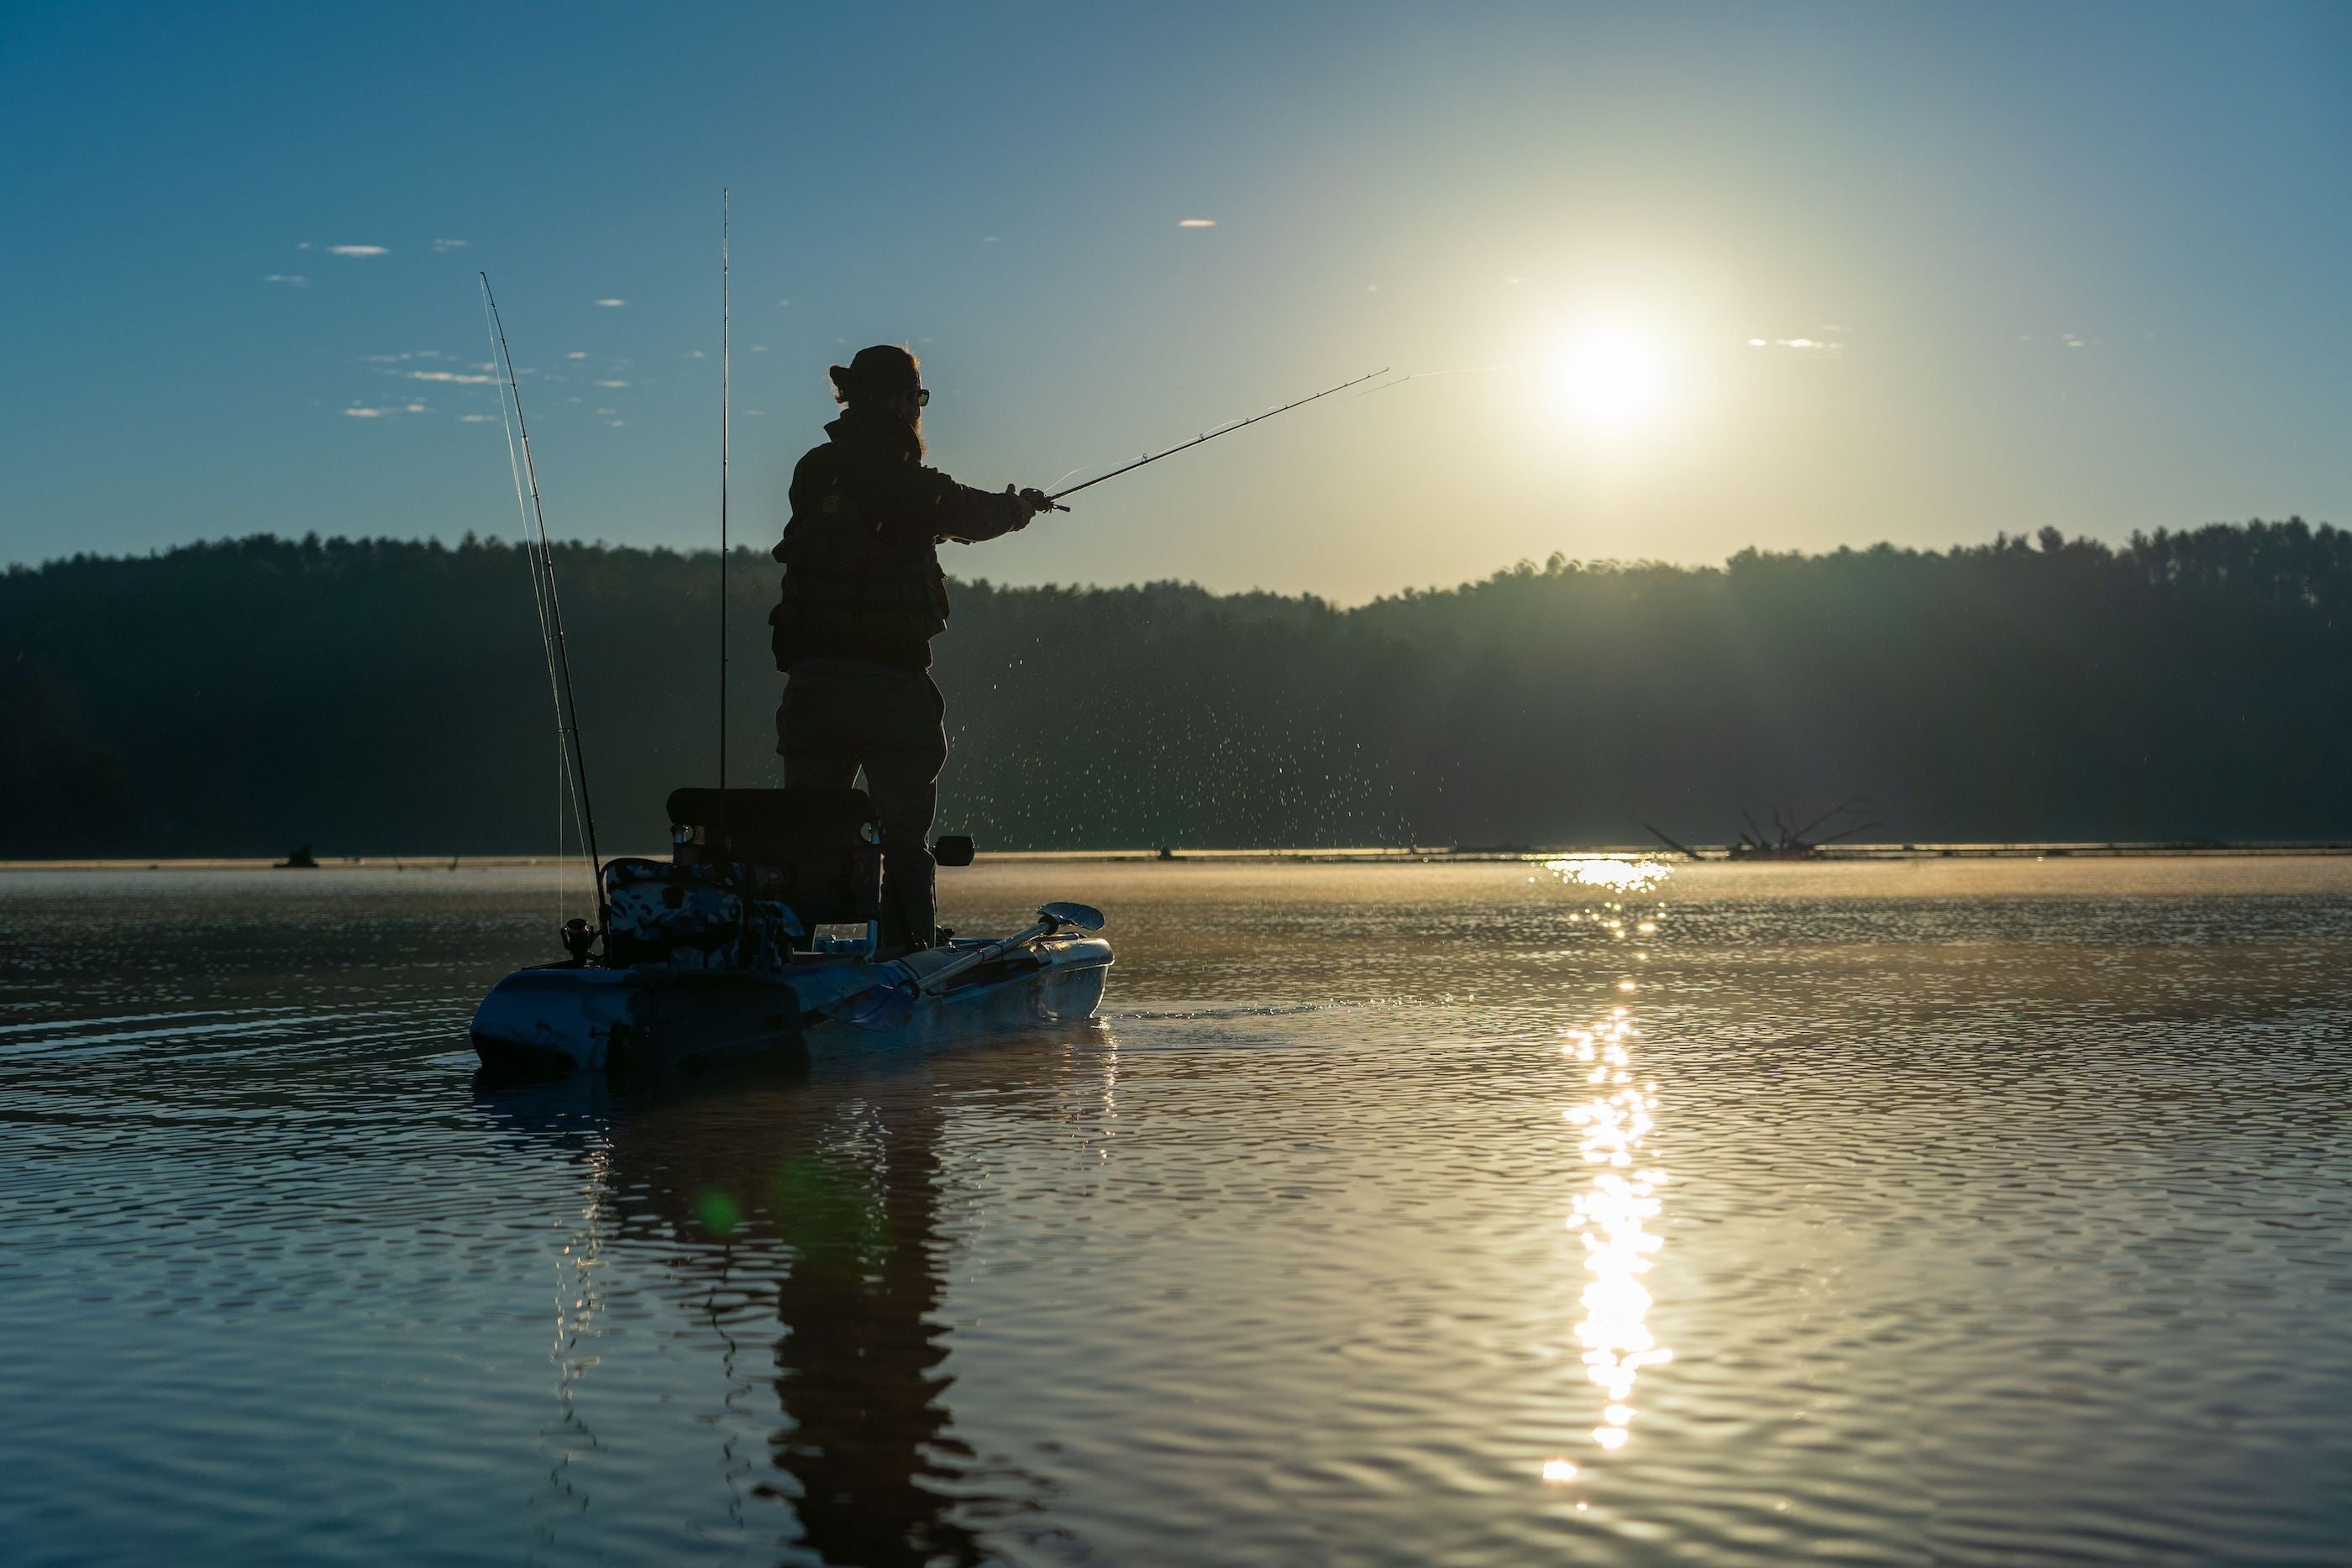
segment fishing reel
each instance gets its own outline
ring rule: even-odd
[[[590,951],[597,937],[596,929],[584,918],[576,916],[565,921],[560,931],[560,939],[570,956],[572,967],[585,967],[591,955]]]

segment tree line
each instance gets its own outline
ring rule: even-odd
[[[1938,551],[1879,546],[1813,555],[1744,551],[1720,567],[1527,561],[1481,580],[1343,609],[1309,595],[1215,594],[1179,582],[1104,589],[958,584],[953,622],[936,648],[953,741],[940,822],[997,848],[1634,843],[1651,822],[1688,843],[1731,839],[1742,807],[1811,810],[1863,794],[1891,840],[2294,840],[2351,837],[2352,533],[2294,519],[2139,534],[2121,548],[2045,531]],[[307,841],[322,854],[550,852],[562,787],[551,690],[521,546],[258,536],[130,557],[79,556],[0,575],[0,857],[278,853]],[[664,845],[667,790],[716,778],[719,569],[715,553],[561,544],[555,553],[598,827],[607,851]],[[743,550],[729,565],[731,782],[777,783],[766,629],[776,569]]]

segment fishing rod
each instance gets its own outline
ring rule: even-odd
[[[605,936],[609,948],[609,910],[604,892],[589,787],[551,551],[516,372],[486,271],[478,273],[499,357],[505,370],[539,542],[539,570],[544,573],[562,702],[558,733],[568,725],[571,763],[578,788],[580,814],[593,879],[600,935]]]
[[[720,527],[719,627],[719,739],[718,780],[720,793],[721,837],[725,837],[727,765],[729,529],[729,486],[731,448],[731,402],[730,236],[731,208],[730,191],[723,186],[721,252],[722,299]]]
[[[1238,421],[1168,449],[1150,455],[1100,476],[1047,496],[1047,501],[1058,502],[1061,498],[1249,425],[1330,395],[1387,373],[1386,367],[1288,403]]]

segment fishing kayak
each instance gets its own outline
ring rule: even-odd
[[[676,849],[671,862],[621,858],[599,865],[599,927],[574,920],[565,934],[571,961],[520,968],[496,983],[476,1009],[468,1030],[483,1066],[494,1073],[665,1072],[843,1052],[918,1047],[982,1035],[1082,1021],[1097,1010],[1113,959],[1101,913],[1081,904],[1045,904],[1030,927],[995,939],[961,938],[887,958],[877,955],[881,852],[863,790],[682,790],[669,798]],[[941,841],[941,864],[970,863],[969,841]],[[826,936],[817,928],[864,924],[863,936]]]
[[[482,999],[469,1024],[473,1043],[484,1067],[502,1073],[658,1071],[864,1051],[908,1048],[1087,1019],[1099,1005],[1112,957],[1110,944],[1097,936],[1074,935],[1038,939],[977,964],[927,989],[925,978],[957,959],[979,955],[992,944],[962,940],[887,962],[803,955],[779,969],[690,970],[648,965],[622,967],[552,965],[519,970],[498,982]]]

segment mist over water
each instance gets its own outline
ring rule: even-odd
[[[1675,866],[1614,861],[1425,866],[994,863],[945,878],[946,918],[969,932],[1010,927],[1047,896],[1100,904],[1120,956],[1098,1026],[907,1056],[818,1061],[802,1076],[634,1098],[589,1084],[478,1087],[464,1019],[499,974],[551,955],[555,889],[528,872],[0,875],[0,1197],[12,1221],[0,1258],[1,1509],[12,1563],[219,1561],[1229,1562],[2344,1561],[2352,1533],[2352,1343],[2341,1327],[2352,1280],[2352,860],[2258,860]]]

